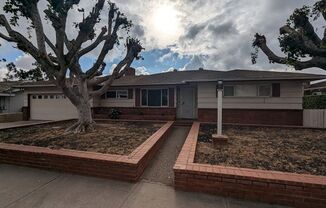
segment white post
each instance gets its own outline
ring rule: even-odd
[[[218,93],[217,100],[217,134],[218,136],[222,136],[222,96],[223,92],[222,94],[222,89],[217,89]]]

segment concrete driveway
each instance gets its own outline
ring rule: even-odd
[[[95,208],[178,208],[199,208],[203,207],[208,208],[264,208],[281,207],[265,204],[255,203],[197,193],[190,193],[177,191],[171,186],[144,180],[135,184],[105,179],[68,174],[30,168],[24,167],[0,164],[0,208],[24,208],[28,207],[39,208],[61,208],[65,207],[74,208],[90,207]]]
[[[10,128],[16,128],[21,127],[30,126],[38,124],[42,124],[47,123],[52,121],[42,120],[30,120],[28,121],[18,121],[14,122],[0,123],[0,130],[2,130]]]

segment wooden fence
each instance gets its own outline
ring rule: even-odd
[[[304,127],[321,128],[326,128],[326,109],[304,109],[303,114],[303,123]]]

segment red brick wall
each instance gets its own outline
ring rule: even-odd
[[[276,110],[254,109],[223,109],[223,122],[237,124],[235,123],[244,124],[250,124],[273,125],[280,125],[299,126],[303,126],[303,110]],[[198,109],[198,120],[202,122],[216,122],[217,113],[215,109]]]
[[[50,169],[74,173],[94,176],[110,178],[124,180],[133,182],[139,180],[145,168],[169,134],[173,122],[168,122],[129,155],[124,156],[120,155],[104,154],[70,150],[52,150],[47,148],[0,143],[0,163],[14,164],[46,169]]]
[[[325,207],[326,201],[326,177],[301,174],[287,173],[281,172],[229,167],[194,163],[195,154],[199,127],[199,123],[194,123],[185,142],[174,167],[175,179],[175,187],[182,190],[203,192],[230,197],[263,202],[280,204],[298,207],[315,208],[320,208]]]
[[[176,108],[152,108],[136,107],[132,108],[124,107],[116,108],[117,109],[121,112],[120,118],[123,119],[144,120],[175,120],[176,116]],[[93,110],[94,118],[103,118],[101,119],[109,118],[109,113],[112,108],[104,107],[94,107]]]

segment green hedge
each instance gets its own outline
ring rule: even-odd
[[[305,96],[303,99],[303,108],[306,109],[326,109],[326,95],[319,95],[317,96]]]

